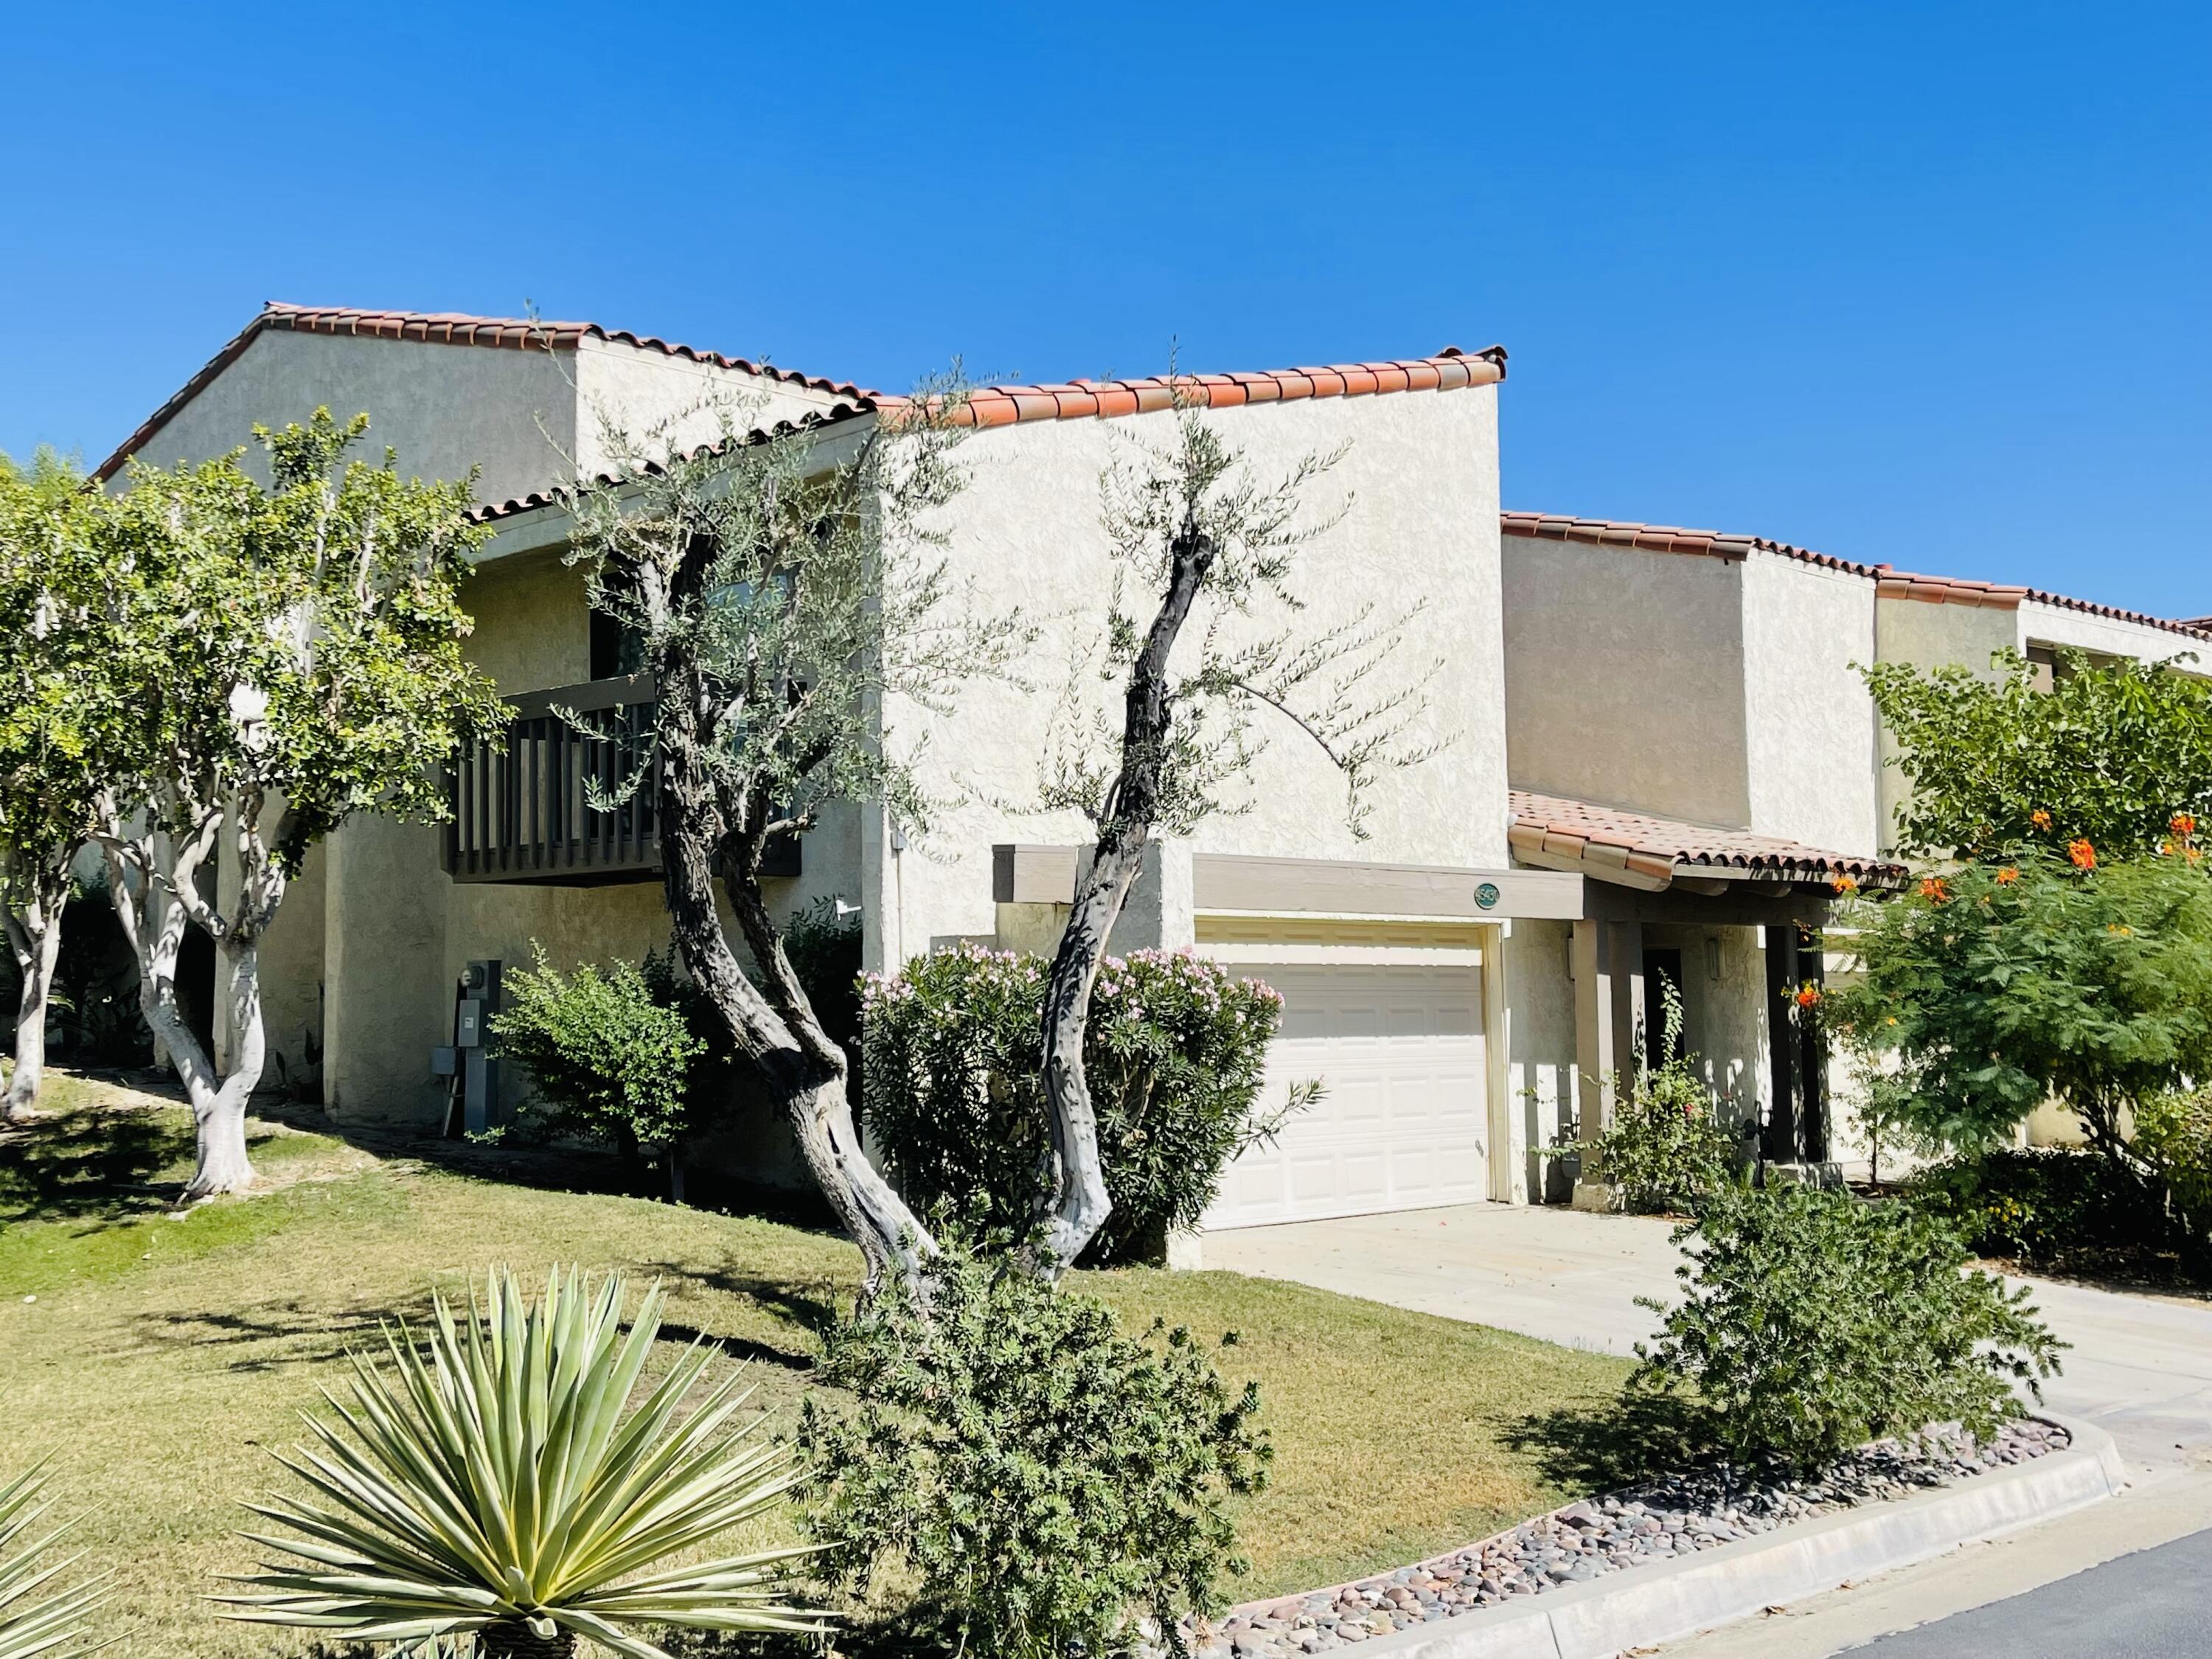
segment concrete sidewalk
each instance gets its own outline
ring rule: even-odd
[[[1823,1654],[2003,1598],[2212,1525],[2212,1302],[2119,1294],[2037,1279],[2030,1283],[2047,1322],[2073,1346],[2045,1398],[2054,1409],[2097,1423],[2113,1436],[2134,1483],[2122,1498],[2078,1515],[1813,1601],[1782,1614],[1666,1648],[1699,1659],[1788,1659]],[[1205,1266],[1291,1280],[1411,1309],[1500,1327],[1567,1345],[1626,1354],[1656,1328],[1657,1316],[1636,1304],[1639,1295],[1671,1300],[1678,1258],[1667,1222],[1539,1207],[1484,1205],[1208,1234],[1203,1243]]]

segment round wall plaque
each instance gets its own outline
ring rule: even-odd
[[[1474,894],[1479,908],[1486,910],[1495,907],[1499,898],[1499,889],[1493,884],[1486,882],[1478,885]]]

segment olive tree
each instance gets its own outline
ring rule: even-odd
[[[119,705],[132,711],[135,764],[106,791],[97,836],[108,866],[111,899],[139,963],[141,1009],[183,1081],[197,1121],[197,1166],[187,1198],[241,1190],[252,1181],[244,1130],[246,1103],[260,1079],[265,1054],[258,950],[307,847],[357,811],[434,820],[447,810],[439,769],[465,740],[495,732],[501,711],[489,680],[461,656],[471,623],[458,600],[470,550],[483,533],[468,520],[471,482],[428,484],[402,477],[388,452],[380,465],[347,455],[368,428],[366,415],[341,424],[321,409],[306,424],[254,431],[269,464],[265,485],[246,470],[244,452],[167,470],[137,465],[101,521],[119,647],[109,669]],[[180,1012],[174,975],[186,927],[198,927],[216,945],[232,1049],[223,1073]]]
[[[0,922],[21,974],[13,1070],[0,1111],[0,1121],[16,1121],[34,1105],[44,1069],[46,1026],[74,860],[90,834],[96,799],[116,752],[114,709],[100,696],[112,647],[101,609],[94,525],[102,504],[75,465],[43,452],[25,469],[0,456]]]
[[[739,396],[714,400],[634,430],[601,416],[607,480],[570,491],[576,530],[570,557],[586,568],[592,604],[635,635],[656,691],[650,763],[594,805],[647,788],[658,815],[667,902],[678,953],[750,1080],[785,1114],[813,1178],[864,1257],[871,1287],[932,1249],[927,1230],[864,1156],[847,1093],[848,1058],[807,997],[762,883],[770,843],[811,831],[834,802],[879,804],[910,831],[926,831],[938,805],[919,780],[908,734],[887,727],[886,704],[946,714],[965,680],[1007,670],[1025,632],[1017,616],[979,616],[950,577],[938,514],[964,484],[953,455],[967,405],[959,387],[947,383],[868,416],[767,432],[754,426],[760,405]],[[738,933],[732,940],[715,899],[719,875]],[[712,424],[715,440],[696,448],[678,440]]]
[[[1081,811],[1097,830],[1051,968],[1042,1014],[1043,1070],[1055,1164],[1041,1221],[1049,1267],[1071,1266],[1110,1212],[1084,1052],[1093,984],[1147,844],[1157,836],[1185,836],[1217,813],[1242,810],[1235,791],[1273,735],[1265,721],[1315,747],[1343,776],[1346,820],[1363,836],[1367,787],[1378,773],[1415,763],[1435,753],[1441,741],[1420,735],[1424,688],[1440,662],[1389,674],[1419,604],[1390,615],[1369,604],[1330,626],[1301,626],[1302,602],[1292,580],[1301,550],[1340,521],[1350,501],[1316,514],[1304,498],[1344,452],[1305,454],[1278,478],[1263,478],[1195,399],[1179,397],[1164,444],[1129,437],[1102,479],[1102,520],[1118,570],[1097,668],[1121,690],[1120,720],[1099,711],[1064,722],[1048,771],[1047,805]]]

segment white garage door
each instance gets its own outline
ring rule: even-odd
[[[1231,970],[1267,981],[1285,997],[1282,1024],[1269,1056],[1266,1097],[1278,1103],[1291,1083],[1317,1077],[1327,1085],[1323,1099],[1291,1120],[1272,1146],[1252,1148],[1232,1165],[1203,1224],[1218,1229],[1480,1201],[1487,1197],[1486,1077],[1480,969],[1474,966],[1231,965]]]

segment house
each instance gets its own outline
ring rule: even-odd
[[[1974,661],[1988,640],[2141,654],[2202,634],[2043,594],[1908,577],[1755,538],[1501,511],[1497,438],[1504,351],[1189,378],[1225,437],[1269,473],[1313,451],[1345,450],[1324,486],[1352,500],[1300,578],[1316,627],[1418,597],[1420,638],[1445,656],[1419,716],[1447,748],[1426,764],[1378,780],[1364,841],[1345,824],[1339,781],[1309,746],[1274,743],[1252,779],[1252,809],[1153,850],[1115,944],[1191,949],[1267,977],[1287,998],[1276,1073],[1328,1079],[1326,1100],[1232,1170],[1209,1224],[1239,1225],[1463,1201],[1565,1196],[1542,1146],[1605,1101],[1652,1027],[1659,979],[1674,985],[1712,1087],[1771,1159],[1815,1162],[1843,1154],[1848,1091],[1786,1015],[1787,993],[1824,970],[1819,932],[1839,879],[1875,885],[1899,875],[1880,854],[1889,810],[1875,720],[1852,665],[1884,658]],[[365,410],[405,469],[452,477],[475,465],[488,536],[465,599],[477,623],[469,650],[516,706],[506,752],[465,757],[448,826],[353,820],[312,854],[267,940],[264,970],[272,1047],[321,1052],[323,1097],[336,1117],[436,1123],[446,1106],[429,1056],[451,1038],[455,981],[471,961],[635,959],[667,945],[650,803],[594,814],[581,797],[584,747],[550,708],[601,711],[636,743],[642,687],[589,611],[552,484],[601,462],[593,410],[650,422],[719,392],[744,398],[756,420],[848,443],[896,401],[845,383],[590,325],[270,305],[133,435],[100,471],[228,451],[253,423]],[[775,887],[792,908],[830,898],[860,908],[866,966],[882,969],[957,940],[1049,948],[1088,834],[1081,819],[985,805],[1035,796],[1050,693],[982,684],[943,722],[892,708],[900,731],[928,727],[931,781],[966,798],[923,845],[876,806],[836,813],[793,850]],[[950,510],[948,556],[985,601],[1046,619],[1039,663],[1064,665],[1111,582],[1097,482],[1118,447],[1166,417],[1170,388],[1143,379],[982,389],[962,458],[972,481]],[[775,1126],[750,1121],[725,1137],[717,1161],[765,1182],[795,1177]]]

